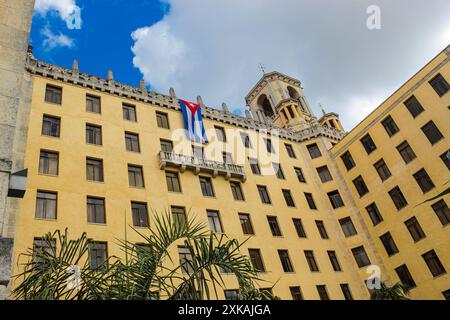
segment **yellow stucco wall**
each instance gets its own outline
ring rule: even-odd
[[[280,139],[277,154],[286,179],[277,179],[275,175],[253,175],[247,160],[243,165],[248,178],[242,185],[245,201],[234,201],[229,183],[222,175],[212,179],[215,197],[209,198],[202,196],[198,177],[191,170],[180,173],[182,193],[168,193],[164,173],[159,162],[160,139],[172,140],[173,129],[183,128],[182,115],[178,111],[35,75],[25,166],[29,169],[28,188],[22,203],[18,222],[14,259],[32,245],[33,239],[53,230],[68,228],[73,238],[86,231],[89,237],[97,241],[108,241],[108,255],[122,256],[115,238],[123,238],[127,227],[128,240],[140,242],[139,238],[131,229],[131,201],[146,202],[149,208],[160,212],[172,205],[185,207],[207,224],[206,209],[218,210],[226,236],[243,241],[248,237],[242,233],[238,213],[250,213],[255,234],[244,245],[244,254],[250,248],[260,248],[266,270],[260,277],[268,281],[260,285],[265,288],[278,281],[272,292],[283,299],[291,299],[289,286],[300,286],[305,299],[319,299],[316,286],[326,284],[330,299],[344,299],[339,284],[348,283],[355,299],[368,299],[368,292],[363,282],[369,275],[364,268],[358,268],[350,250],[363,244],[372,264],[380,266],[383,279],[392,283],[398,280],[393,268],[403,263],[407,264],[418,286],[412,292],[412,298],[442,299],[442,291],[450,288],[449,277],[445,275],[433,280],[420,254],[434,248],[445,266],[449,270],[449,229],[441,225],[428,204],[415,208],[416,204],[437,193],[448,179],[448,171],[438,156],[450,147],[447,138],[432,147],[419,128],[430,119],[434,120],[446,138],[449,134],[449,94],[439,99],[426,81],[414,92],[427,110],[414,121],[401,103],[390,112],[401,131],[389,139],[377,116],[426,74],[448,57],[443,52],[338,143],[322,136],[302,143]],[[58,192],[58,215],[55,221],[35,219],[36,195],[37,190]],[[86,196],[105,197],[106,225],[87,223]],[[55,177],[38,175],[39,154],[41,149],[59,152],[59,175]],[[103,159],[104,183],[86,181],[86,157]],[[428,237],[414,245],[403,224],[404,219],[415,214]],[[43,114],[61,117],[61,138],[41,136]],[[436,185],[435,189],[424,196],[413,179],[412,174],[424,166]],[[145,188],[129,188],[127,164],[143,165]],[[399,184],[410,205],[398,213],[386,193],[391,187]],[[86,145],[85,132],[86,122],[102,126],[103,146]],[[394,147],[406,138],[419,157],[406,167]],[[378,237],[388,230],[392,233],[400,252],[391,258],[387,257]],[[63,92],[62,105],[46,103],[44,97],[47,83],[62,87]],[[383,157],[394,176],[381,185],[372,164]],[[373,228],[364,207],[375,200],[385,220],[382,224]],[[126,152],[124,137],[125,130],[139,134],[141,153]],[[357,137],[367,129],[379,148],[368,157]],[[353,188],[352,180],[361,173],[371,191],[361,200]],[[102,114],[86,112],[86,94],[101,96]],[[278,249],[288,249],[295,273],[284,273],[277,253]],[[350,216],[358,233],[346,239],[337,220]],[[124,120],[122,114],[122,103],[137,105],[137,123]],[[345,204],[343,208],[333,209],[326,194],[332,190],[338,190]],[[204,119],[206,129],[213,129],[215,125],[222,127],[228,132],[246,130],[223,122]],[[283,237],[272,237],[267,220],[268,215],[277,216]],[[303,250],[313,250],[321,272],[310,272]],[[348,173],[339,156],[348,149],[358,165]],[[165,112],[169,115],[170,130],[157,128],[155,111]],[[267,185],[272,205],[262,205],[256,185]],[[343,272],[333,272],[326,250],[335,250]],[[324,164],[328,167],[334,180],[324,183],[320,181],[316,169]],[[298,237],[291,218],[301,218],[308,237],[304,240]],[[324,221],[330,240],[321,239],[314,220]],[[316,142],[323,155],[312,160],[306,146]],[[297,207],[287,207],[281,189],[290,189]],[[313,193],[318,210],[309,210],[303,192]],[[294,167],[302,167],[307,183],[300,183],[294,173]],[[284,146],[285,141],[293,146],[297,159],[290,158]],[[236,289],[237,283],[229,276],[225,275],[228,289]],[[446,79],[450,79],[449,64],[444,64],[440,71]],[[234,151],[234,161],[247,158]],[[171,253],[177,258],[177,250],[175,245]],[[237,144],[243,144],[237,135]],[[364,128],[373,121],[371,128]],[[214,141],[214,134],[208,137]]]
[[[35,75],[33,97],[26,162],[29,172],[27,193],[22,202],[17,234],[15,257],[32,245],[34,237],[38,237],[49,231],[68,227],[73,238],[86,230],[89,238],[99,241],[108,241],[108,255],[122,255],[115,239],[124,237],[125,226],[132,223],[130,201],[147,202],[150,209],[161,211],[172,205],[185,206],[207,224],[206,209],[219,210],[225,232],[230,237],[244,241],[248,237],[243,235],[238,216],[239,212],[250,214],[256,234],[245,245],[245,254],[247,248],[260,248],[267,272],[260,275],[269,282],[261,284],[263,288],[279,280],[273,292],[284,299],[291,299],[289,286],[300,286],[305,299],[319,299],[315,285],[326,284],[331,299],[344,299],[339,283],[348,283],[355,298],[366,298],[368,293],[359,278],[355,277],[356,265],[348,253],[329,219],[332,215],[328,199],[321,199],[323,193],[315,182],[317,173],[308,171],[307,167],[312,165],[305,146],[291,142],[297,155],[297,159],[290,159],[282,142],[279,151],[281,164],[287,180],[279,180],[274,175],[264,176],[254,176],[247,162],[244,167],[248,177],[242,186],[246,201],[234,201],[228,181],[222,175],[213,179],[215,198],[206,198],[202,196],[198,177],[188,170],[180,175],[182,194],[167,192],[164,171],[159,168],[160,139],[171,139],[172,130],[157,128],[155,111],[168,112],[171,129],[183,128],[181,112],[134,101],[44,78]],[[58,191],[58,215],[56,221],[35,219],[36,190]],[[106,214],[106,225],[87,224],[86,199],[87,195],[105,198]],[[59,175],[55,177],[38,175],[39,154],[41,149],[59,152]],[[104,183],[86,181],[85,157],[104,159]],[[61,134],[59,139],[41,135],[42,119],[44,114],[53,115],[61,118]],[[128,187],[127,164],[142,165],[146,187],[142,189]],[[103,146],[87,145],[85,141],[85,123],[101,125],[103,132]],[[46,103],[44,98],[46,83],[63,87],[62,106]],[[124,131],[139,133],[141,152],[136,153],[125,151]],[[86,112],[85,99],[86,94],[93,94],[101,97],[102,115]],[[283,272],[276,249],[288,249],[295,271],[289,275]],[[135,103],[137,110],[137,123],[127,121],[122,118],[122,102]],[[271,236],[266,215],[277,215],[283,236],[278,238]],[[302,250],[314,250],[321,272],[310,272]],[[258,184],[267,185],[273,205],[262,205],[257,189]],[[335,250],[344,272],[333,272],[326,250]],[[292,223],[294,217],[301,218],[309,239],[299,239]],[[314,221],[323,219],[330,235],[330,240],[321,240]],[[288,209],[281,192],[282,188],[291,190],[297,207]],[[320,210],[309,210],[303,192],[312,192]],[[303,168],[308,184],[300,183],[294,173],[294,166]],[[204,119],[207,130],[218,124],[227,130],[236,129],[229,125]],[[128,238],[139,243],[139,237],[128,227]],[[228,285],[232,290],[236,285],[231,278]],[[176,246],[172,253],[177,257]]]
[[[443,51],[407,82],[357,126],[341,141],[331,151],[349,187],[364,220],[393,282],[399,281],[395,271],[396,267],[406,264],[417,286],[411,292],[411,297],[417,299],[443,299],[442,292],[450,288],[450,276],[446,274],[434,278],[420,255],[434,248],[447,273],[450,269],[450,226],[441,224],[431,206],[442,198],[449,206],[450,196],[446,196],[424,204],[420,204],[437,195],[449,186],[450,173],[439,156],[450,149],[449,138],[450,134],[450,92],[440,98],[428,82],[439,73],[450,82],[450,71],[449,56]],[[404,221],[414,216],[417,218],[427,237],[415,243],[404,224]],[[432,146],[420,128],[430,120],[434,122],[445,138]],[[412,176],[423,167],[437,187],[424,194]],[[409,203],[406,207],[398,212],[387,192],[398,185]],[[388,257],[379,237],[389,230],[399,250],[398,254]],[[406,139],[417,156],[412,162],[405,164],[396,147]],[[414,119],[403,103],[414,94],[425,110]],[[372,201],[377,204],[384,221],[376,226],[373,225],[365,209]],[[373,165],[382,158],[393,175],[382,183]],[[381,123],[389,114],[401,130],[390,138]],[[360,198],[351,181],[361,174],[370,192]],[[359,140],[368,132],[378,148],[368,156]],[[349,150],[357,166],[348,172],[339,156]]]

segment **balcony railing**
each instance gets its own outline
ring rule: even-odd
[[[233,178],[238,178],[244,182],[246,179],[246,175],[243,166],[236,165],[231,163],[227,163],[215,161],[189,156],[178,154],[172,152],[160,151],[159,155],[160,161],[160,167],[162,171],[166,166],[178,168],[183,172],[186,170],[192,170],[196,174],[203,172],[209,173],[214,176],[220,175],[224,176],[228,179]]]

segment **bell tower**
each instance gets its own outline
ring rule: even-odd
[[[245,99],[248,107],[252,113],[254,118],[262,122],[274,124],[283,128],[292,128],[295,130],[300,130],[306,128],[313,122],[317,122],[316,118],[312,112],[309,104],[303,92],[300,81],[277,72],[272,72],[263,74],[263,76],[247,95]]]

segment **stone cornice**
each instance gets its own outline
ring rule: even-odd
[[[69,69],[43,62],[36,59],[29,53],[26,64],[26,70],[33,75],[38,75],[51,79],[114,95],[179,111],[180,109],[177,98],[153,92],[149,92],[144,88],[140,88],[122,84],[111,79],[106,79]],[[316,122],[311,124],[309,128],[300,131],[296,131],[286,128],[280,128],[274,125],[261,122],[247,117],[243,117],[227,112],[209,107],[203,106],[202,108],[203,116],[209,119],[251,130],[271,133],[273,130],[277,130],[279,137],[293,141],[300,142],[320,136],[328,137],[337,140],[341,140],[346,134],[334,129],[322,126]]]
[[[325,113],[318,121],[320,122],[326,118],[329,117],[334,116],[338,118],[339,118],[339,115],[337,113],[331,112],[327,112],[329,113]]]
[[[246,94],[245,100],[247,104],[257,96],[265,85],[268,83],[268,80],[272,81],[273,80],[281,80],[287,83],[291,84],[295,86],[300,86],[301,84],[299,80],[293,78],[276,71],[268,73],[264,75],[250,91],[247,95]]]

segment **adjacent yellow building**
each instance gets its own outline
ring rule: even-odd
[[[450,269],[449,195],[421,204],[449,187],[449,160],[445,156],[449,148],[449,114],[450,48],[447,48],[350,132],[346,135],[336,113],[325,114],[319,119],[314,115],[298,80],[276,72],[265,74],[245,98],[249,109],[244,117],[231,114],[224,103],[222,110],[208,108],[198,96],[209,141],[206,145],[193,144],[185,138],[180,107],[174,89],[167,95],[147,91],[143,82],[138,89],[115,82],[111,71],[106,79],[79,72],[77,63],[68,69],[38,61],[29,55],[26,67],[34,82],[25,164],[28,169],[27,193],[22,201],[15,234],[15,274],[19,272],[16,262],[20,253],[39,243],[39,237],[49,231],[68,228],[73,238],[85,231],[96,243],[92,263],[107,256],[122,254],[116,239],[125,237],[125,229],[129,240],[139,242],[140,238],[131,230],[131,226],[143,230],[152,222],[152,210],[161,211],[168,209],[179,219],[189,212],[210,226],[211,230],[245,242],[244,249],[264,280],[260,287],[266,288],[277,282],[272,292],[283,299],[369,299],[369,293],[364,281],[376,273],[392,284],[400,280],[416,285],[410,296],[415,299],[449,299],[450,280],[445,271]],[[406,140],[416,156],[406,165],[397,149]],[[226,273],[227,288],[219,298],[232,298],[238,285]],[[380,222],[373,223],[366,208],[375,202]],[[173,255],[184,254],[178,247],[173,247]],[[412,152],[402,151],[403,155],[412,158]],[[401,209],[396,209],[390,193]],[[388,256],[383,242],[390,246]],[[420,113],[417,100],[423,109]]]

